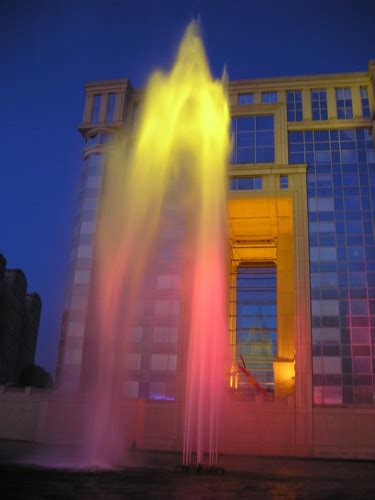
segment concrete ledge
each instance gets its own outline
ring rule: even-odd
[[[359,459],[375,459],[375,408],[313,408],[312,413],[295,407],[295,402],[293,397],[272,401],[258,397],[253,401],[241,401],[225,398],[223,406],[223,412],[220,425],[219,452],[226,454],[257,456],[300,457]],[[47,390],[21,389],[0,387],[0,439],[30,442],[51,446],[78,446],[87,434],[87,423],[82,415],[90,409],[84,396],[76,394],[68,396]],[[126,451],[134,440],[138,449],[179,451],[182,447],[181,409],[177,402],[149,401],[124,401],[119,406],[119,417],[125,429],[123,446]],[[312,433],[309,424],[312,420]]]
[[[314,457],[343,458],[370,459],[375,459],[375,409],[367,408],[358,409],[349,407],[335,408],[314,408],[313,413],[314,441]]]

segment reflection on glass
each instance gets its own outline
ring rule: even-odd
[[[240,105],[253,104],[254,102],[254,97],[253,93],[244,93],[238,95],[238,104]]]
[[[277,103],[277,92],[275,91],[270,91],[266,92],[262,92],[262,103],[264,104],[273,103]]]
[[[368,118],[371,116],[370,112],[370,108],[368,95],[367,88],[363,86],[360,89],[361,100],[362,108],[362,115],[364,118]]]
[[[253,266],[239,265],[237,271],[236,318],[236,350],[237,357],[243,356],[247,368],[250,372],[265,389],[273,390],[274,379],[273,372],[273,361],[276,355],[277,329],[276,288],[276,266]],[[244,390],[248,389],[248,382],[244,380],[240,382]]]
[[[314,377],[314,404],[375,404],[374,379],[366,350],[371,350],[372,336],[375,332],[371,322],[375,312],[375,274],[374,213],[372,199],[375,181],[374,147],[368,128],[289,132],[289,154],[291,163],[297,163],[304,158],[308,165],[308,198],[311,281]],[[337,89],[337,99],[341,101],[344,117],[347,106],[351,106],[351,89]],[[353,370],[360,378],[353,379]],[[321,162],[326,154],[327,162]],[[361,97],[367,95],[361,91]]]
[[[353,118],[352,100],[351,93],[351,88],[336,88],[336,95],[337,117],[340,119],[349,119]]]
[[[325,89],[316,89],[311,91],[312,116],[312,120],[328,120],[327,103],[327,95]]]
[[[291,90],[287,92],[287,118],[289,122],[303,121],[302,102],[302,92],[298,90]]]
[[[250,163],[274,163],[274,115],[261,115],[257,116],[252,116],[232,117],[232,130],[234,137],[234,145],[232,155],[231,163],[237,164]]]

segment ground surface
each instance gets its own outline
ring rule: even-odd
[[[36,499],[118,499],[127,498],[188,499],[239,499],[243,498],[268,499],[282,499],[325,498],[334,499],[375,498],[375,462],[303,460],[244,457],[220,457],[220,464],[226,468],[225,475],[187,474],[174,472],[175,464],[181,459],[178,455],[167,453],[148,453],[135,451],[129,459],[130,465],[116,470],[91,470],[67,467],[65,461],[58,462],[56,451],[25,443],[0,442],[0,470],[1,498]]]

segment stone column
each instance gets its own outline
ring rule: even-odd
[[[353,114],[353,118],[362,118],[362,106],[360,92],[360,87],[361,86],[357,85],[351,88],[352,98]]]
[[[337,117],[336,98],[335,92],[335,88],[334,87],[331,87],[327,88],[327,101],[328,115],[328,119],[334,119],[334,121]]]
[[[303,117],[304,120],[311,120],[312,118],[311,98],[310,91],[309,89],[303,89],[302,94]]]
[[[370,80],[369,102],[370,104],[370,112],[372,120],[372,135],[374,143],[375,143],[375,60],[370,60],[369,62],[368,69]]]

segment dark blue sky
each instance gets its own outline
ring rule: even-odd
[[[0,206],[0,250],[7,258],[9,268],[20,267],[25,271],[31,291],[38,291],[42,297],[43,309],[36,361],[50,370],[54,370],[74,210],[79,178],[82,142],[77,129],[82,116],[84,83],[93,80],[129,77],[135,87],[143,85],[152,69],[170,67],[179,41],[189,20],[200,16],[203,35],[214,76],[220,76],[226,64],[230,79],[367,70],[368,59],[375,58],[375,2],[363,0],[288,1],[214,0],[185,2],[160,0],[155,1],[73,0],[2,0],[0,4],[0,96],[1,135]]]

